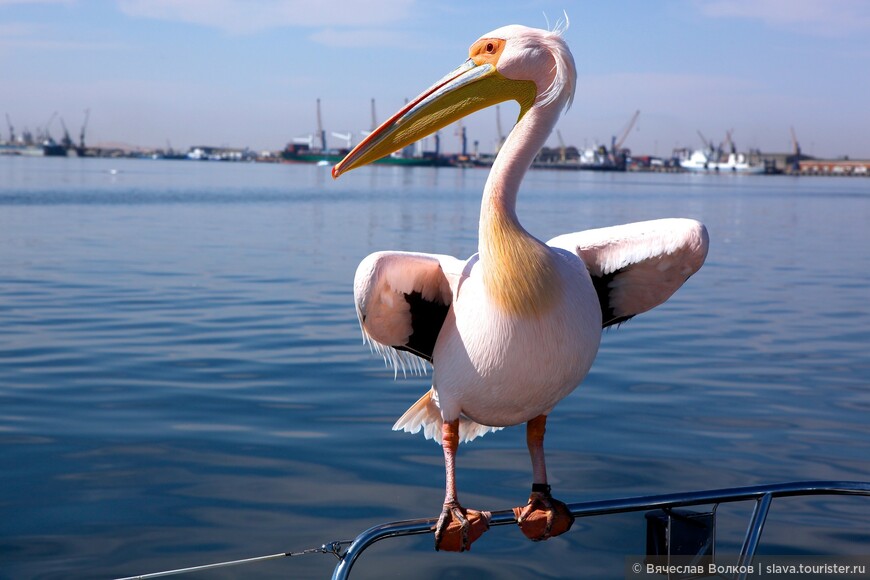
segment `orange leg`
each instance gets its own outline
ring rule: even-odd
[[[459,420],[444,423],[442,429],[442,444],[444,455],[446,481],[445,504],[450,503],[457,503],[457,495],[455,479],[455,459],[459,443]]]
[[[533,474],[533,484],[547,485],[547,477],[545,457],[543,443],[546,430],[547,415],[541,415],[527,422],[527,444],[529,451],[532,464]]]
[[[460,551],[469,550],[472,543],[489,528],[488,514],[474,510],[467,510],[460,505],[458,501],[455,478],[455,458],[459,442],[459,421],[445,422],[442,428],[442,445],[444,453],[446,482],[445,498],[442,511],[435,526],[435,550]]]
[[[572,526],[574,517],[563,502],[558,501],[551,496],[547,478],[545,457],[543,444],[546,427],[546,415],[541,415],[527,422],[527,443],[532,464],[533,476],[532,491],[526,506],[514,508],[514,512],[518,525],[526,536],[534,541],[541,541],[565,532]]]

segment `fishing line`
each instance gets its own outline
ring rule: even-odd
[[[120,578],[115,580],[146,580],[150,579],[227,567],[261,562],[283,558],[300,556],[317,553],[326,554],[333,554],[339,560],[343,559],[342,549],[344,545],[350,545],[352,541],[335,541],[323,545],[318,548],[311,548],[295,552],[287,552],[222,562],[145,574]]]

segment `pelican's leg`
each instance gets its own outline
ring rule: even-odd
[[[444,423],[442,429],[442,446],[444,451],[446,482],[446,490],[443,508],[435,527],[435,550],[460,551],[469,550],[472,543],[489,528],[489,513],[464,508],[458,503],[455,479],[455,458],[459,442],[459,420]]]
[[[532,490],[527,505],[513,509],[519,526],[525,535],[534,541],[540,541],[562,534],[570,528],[575,518],[564,503],[553,498],[550,493],[550,487],[547,482],[546,464],[543,444],[546,427],[546,415],[541,415],[527,422],[527,443],[532,464],[533,476]]]
[[[536,485],[548,486],[545,456],[543,444],[546,430],[547,415],[541,415],[527,422],[527,444],[531,460],[533,473],[533,486]]]

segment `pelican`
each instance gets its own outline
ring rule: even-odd
[[[576,81],[575,62],[560,32],[510,25],[484,35],[470,46],[468,59],[394,114],[333,167],[333,178],[384,157],[478,110],[512,99],[520,103],[519,117],[494,162],[484,188],[480,214],[478,252],[465,261],[445,255],[392,251],[372,253],[359,264],[354,283],[355,303],[365,341],[398,367],[433,365],[432,386],[395,424],[393,429],[423,434],[443,445],[446,480],[444,504],[435,527],[435,549],[464,551],[488,528],[488,513],[462,507],[458,498],[455,479],[455,459],[458,446],[488,432],[525,423],[533,480],[529,501],[515,510],[520,528],[531,540],[542,540],[566,531],[574,520],[564,504],[553,498],[548,484],[543,441],[548,414],[585,378],[597,353],[603,328],[625,321],[664,302],[703,264],[709,247],[705,226],[691,219],[662,219],[561,235],[544,244],[522,228],[515,210],[520,181],[573,97]]]

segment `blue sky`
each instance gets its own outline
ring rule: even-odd
[[[822,156],[870,157],[870,2],[863,0],[633,0],[620,1],[480,0],[475,1],[369,0],[0,0],[0,113],[8,113],[17,129],[42,127],[56,110],[77,136],[86,108],[91,110],[87,141],[184,148],[198,144],[246,146],[278,150],[294,137],[310,134],[316,129],[315,98],[321,98],[326,131],[345,132],[370,128],[370,99],[374,97],[380,121],[465,59],[468,46],[483,33],[512,22],[545,28],[567,12],[571,24],[566,36],[578,66],[578,91],[573,105],[558,126],[566,142],[580,146],[606,142],[621,131],[635,110],[642,112],[625,144],[638,153],[668,154],[676,146],[699,147],[698,131],[719,142],[731,128],[738,147],[782,152],[791,149],[789,126],[794,126],[804,152]],[[466,121],[470,139],[479,141],[481,151],[491,151],[496,140],[495,109],[478,113]],[[451,128],[441,133],[443,150],[458,151],[459,140]],[[508,103],[501,107],[502,122],[508,127],[519,109]],[[60,124],[55,120],[52,133],[60,137]]]

